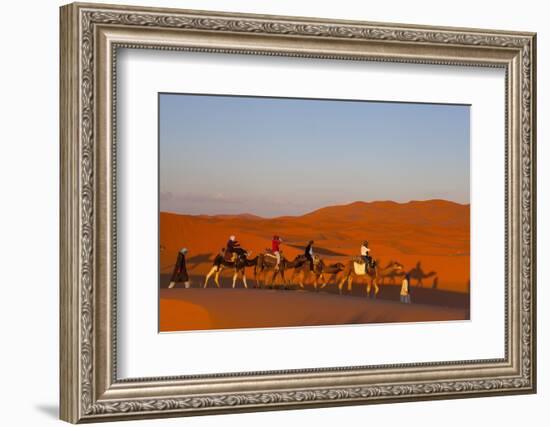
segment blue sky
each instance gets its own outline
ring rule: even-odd
[[[391,200],[401,202],[439,198],[469,204],[470,128],[470,106],[454,105],[272,98],[175,94],[160,94],[160,210],[164,211],[191,214],[230,214],[249,213],[267,217],[303,214],[321,207],[358,201]]]

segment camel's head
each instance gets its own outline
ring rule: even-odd
[[[396,261],[391,261],[391,268],[394,270],[399,271],[403,271],[404,267],[402,264]]]
[[[330,266],[332,267],[339,270],[339,271],[343,271],[345,269],[345,265],[343,263],[340,262],[336,263],[335,263]]]

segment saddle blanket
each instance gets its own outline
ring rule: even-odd
[[[356,275],[365,275],[366,273],[366,263],[360,263],[354,262],[354,271]]]

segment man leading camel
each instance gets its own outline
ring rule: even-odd
[[[186,267],[186,263],[185,256],[188,251],[186,248],[182,248],[178,253],[177,259],[173,271],[168,288],[173,288],[177,282],[184,282],[185,289],[190,287],[189,278]]]

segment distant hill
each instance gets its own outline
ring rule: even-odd
[[[426,201],[412,201],[405,203],[399,203],[391,201],[363,202],[355,202],[345,205],[331,206],[322,208],[307,214],[302,217],[318,221],[358,221],[363,223],[371,221],[400,224],[398,225],[409,224],[452,226],[469,225],[469,214],[470,206],[443,200],[430,200]]]
[[[242,213],[244,214],[234,214],[216,215],[212,216],[210,215],[198,215],[199,217],[210,218],[232,219],[239,219],[258,220],[263,219],[262,217],[255,215],[247,213]]]

